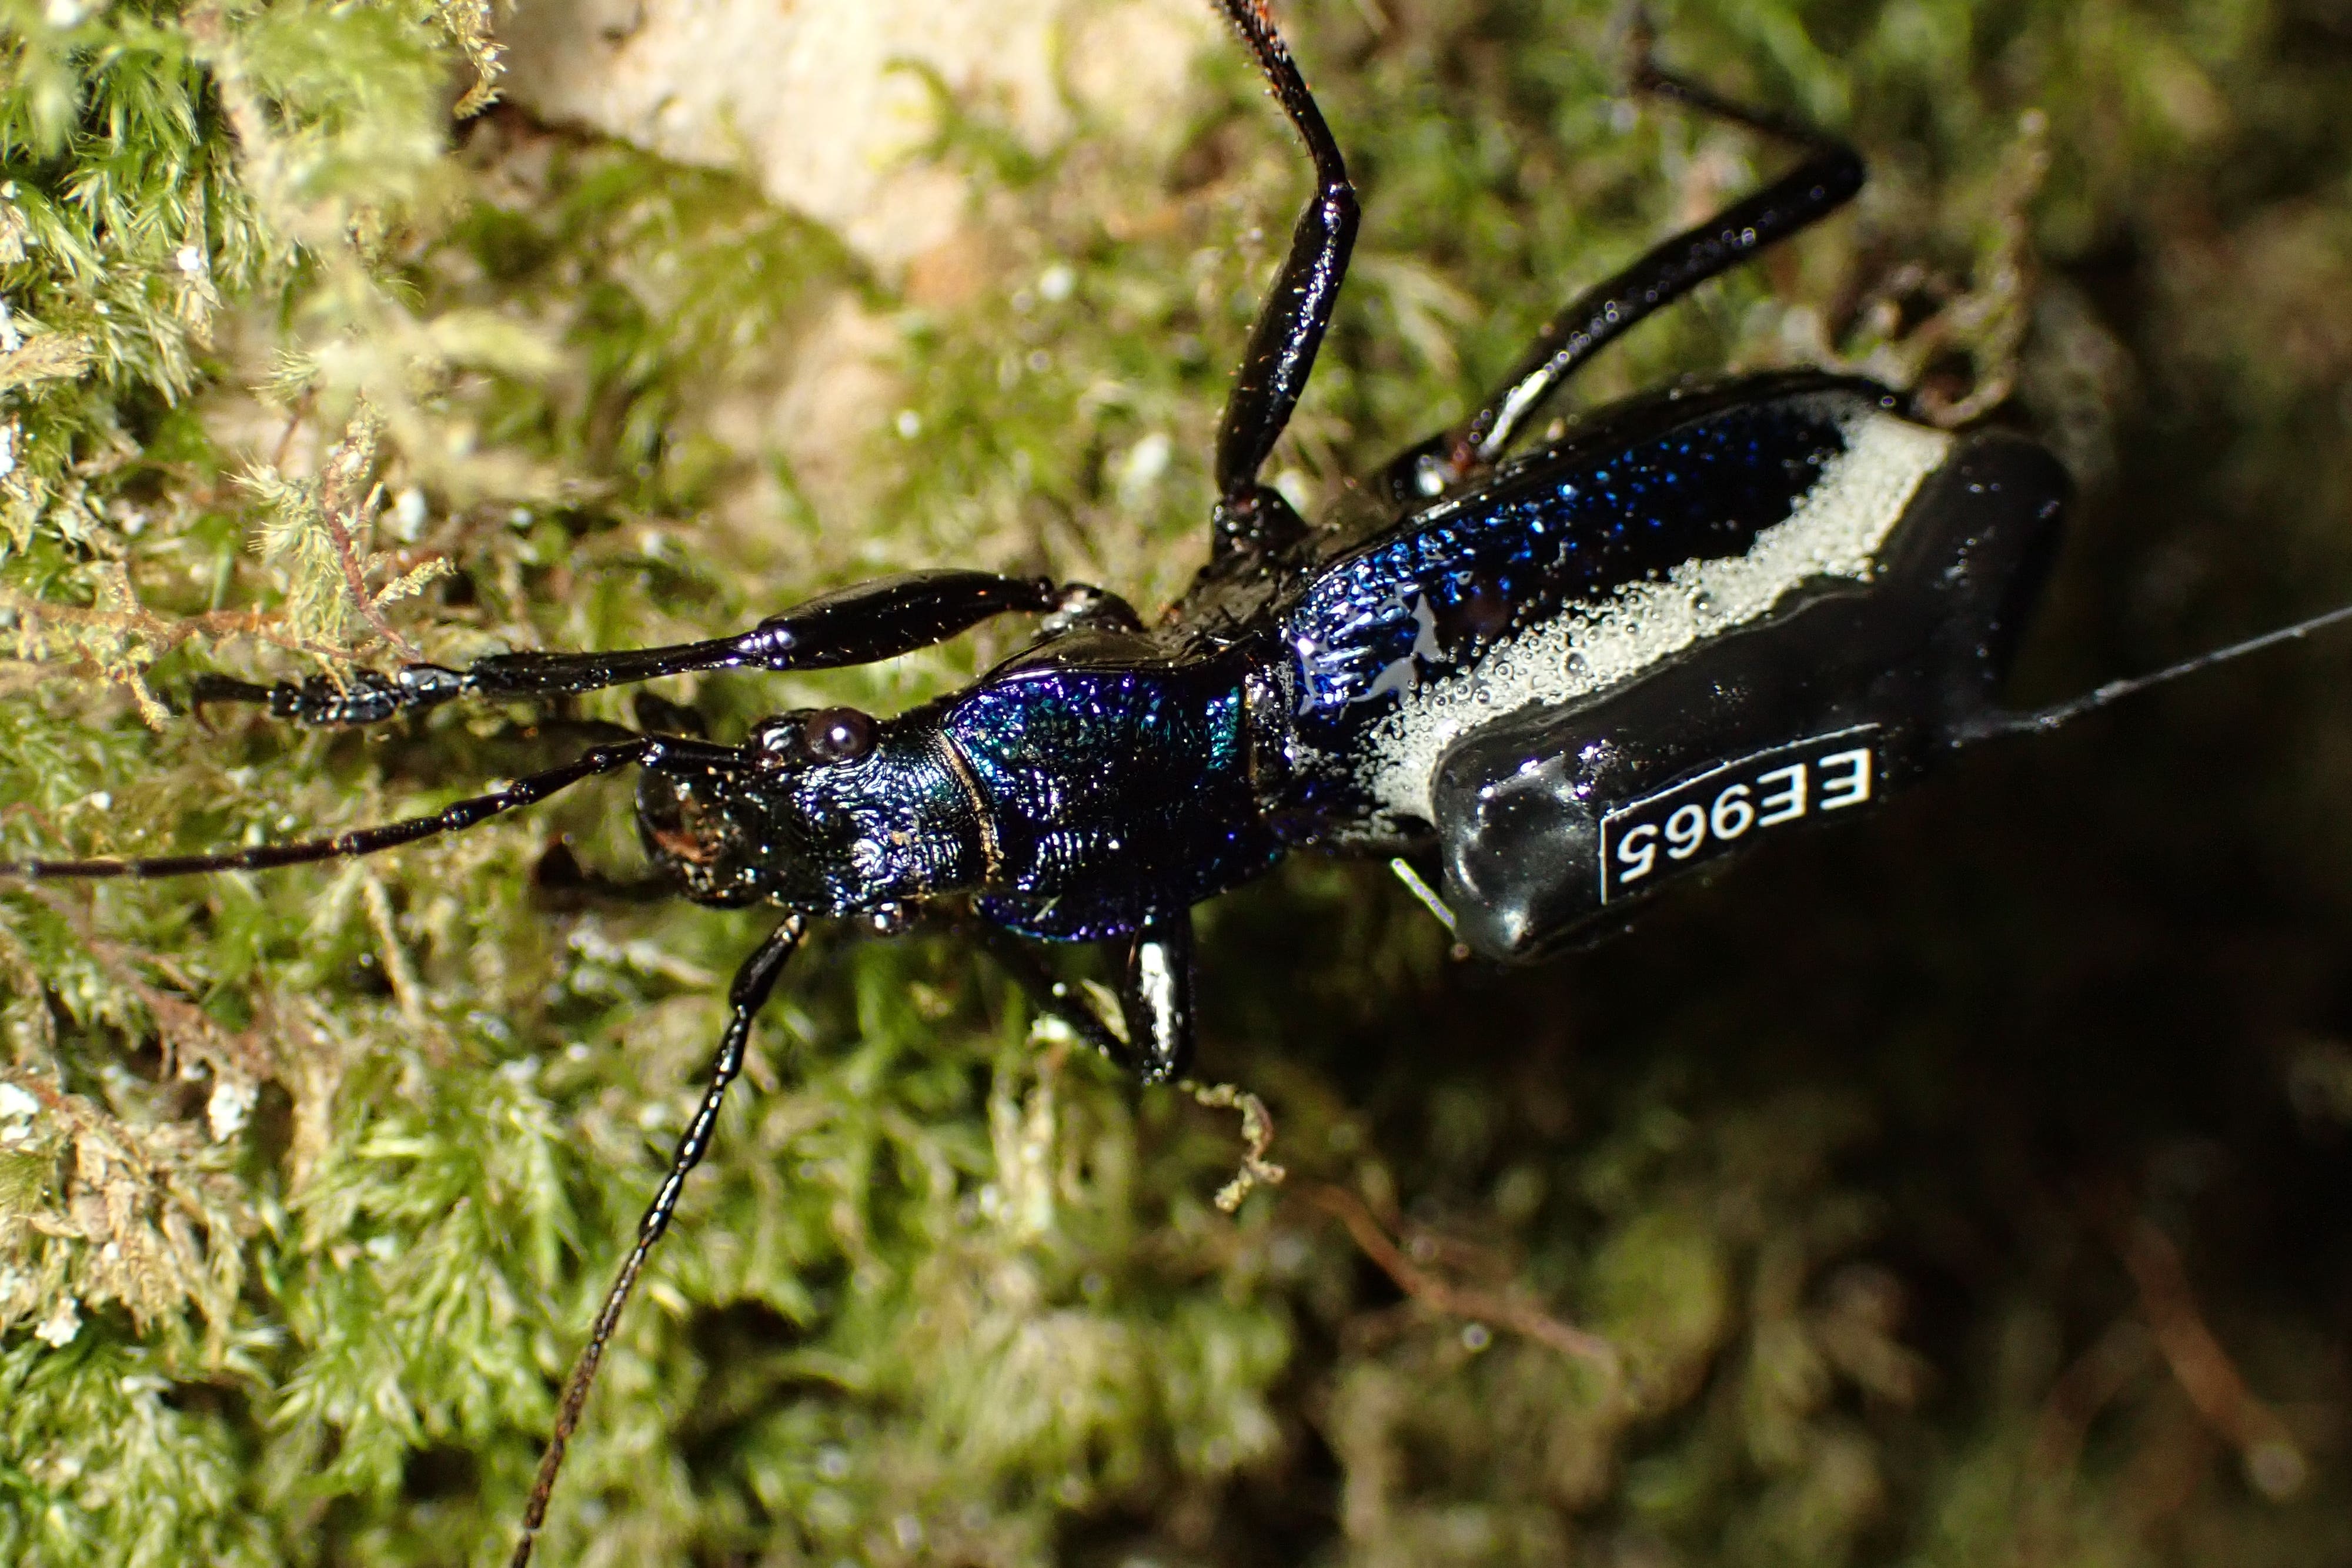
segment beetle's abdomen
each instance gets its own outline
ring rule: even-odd
[[[1890,394],[1863,383],[1808,376],[1747,383],[1722,392],[1630,409],[1580,439],[1509,468],[1483,488],[1409,519],[1320,571],[1282,623],[1296,685],[1302,770],[1333,798],[1351,797],[1368,834],[1433,820],[1432,782],[1440,757],[1468,733],[1519,712],[1578,702],[1633,680],[1708,639],[1759,620],[1811,585],[1870,582],[1888,537],[1923,480],[1945,461],[1952,438],[1895,415]]]
[[[1066,668],[1047,663],[997,674],[955,701],[942,728],[970,776],[987,823],[985,914],[1015,929],[1055,939],[1097,939],[1130,931],[1147,911],[1179,909],[1244,882],[1270,866],[1281,849],[1262,821],[1250,779],[1248,719],[1240,684],[1217,673],[1184,668]]]

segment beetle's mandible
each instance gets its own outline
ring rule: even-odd
[[[1635,89],[1795,149],[1794,169],[1570,302],[1474,414],[1413,445],[1360,486],[1343,522],[1304,520],[1262,475],[1313,367],[1357,239],[1358,204],[1340,152],[1262,0],[1219,0],[1309,154],[1315,186],[1251,334],[1217,439],[1208,561],[1180,601],[1150,622],[1103,588],[956,570],[913,573],[829,593],[728,638],[610,653],[501,654],[460,669],[416,663],[345,684],[200,682],[200,701],[248,701],[304,725],[371,725],[463,697],[546,699],[692,671],[840,668],[896,657],[1007,613],[1042,616],[1037,640],[963,690],[887,719],[841,707],[780,714],[732,746],[653,727],[435,815],[320,840],[161,860],[16,862],[16,878],[183,875],[366,855],[530,804],[582,779],[637,768],[637,826],[650,856],[690,900],[782,912],[732,984],[730,1016],[708,1086],[565,1388],[513,1561],[526,1563],[604,1347],[740,1071],[752,1023],[814,920],[855,917],[883,930],[940,915],[978,929],[1044,1009],[1150,1082],[1181,1076],[1192,1046],[1192,906],[1260,875],[1297,848],[1391,856],[1467,947],[1499,960],[1532,959],[1608,931],[1664,883],[1802,827],[1856,817],[1974,740],[2053,726],[2146,685],[2341,619],[2344,611],[2033,714],[2003,710],[1998,690],[2056,536],[2069,480],[2042,447],[2007,433],[1956,434],[1914,417],[1902,392],[1845,376],[1794,371],[1673,390],[1602,410],[1549,444],[1525,442],[1555,392],[1601,348],[1696,287],[1842,207],[1863,184],[1855,152],[1801,124],[1730,103],[1640,57]],[[1108,1020],[1050,980],[1024,941],[1100,942],[1115,949],[1123,1018]]]

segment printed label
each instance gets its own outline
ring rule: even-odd
[[[1601,821],[1601,903],[1638,891],[1643,883],[1726,852],[1752,832],[1864,804],[1874,799],[1877,781],[1876,725],[1864,725],[1792,743],[1722,763],[1677,784],[1608,812]]]

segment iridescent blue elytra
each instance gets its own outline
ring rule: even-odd
[[[1741,555],[1821,483],[1826,464],[1845,451],[1845,428],[1858,413],[1894,402],[1881,388],[1806,375],[1719,393],[1662,399],[1622,409],[1595,430],[1502,468],[1486,486],[1406,517],[1319,565],[1276,617],[1297,695],[1294,717],[1306,801],[1328,817],[1327,836],[1352,837],[1387,817],[1360,787],[1381,723],[1426,680],[1475,665],[1486,652],[1542,622],[1593,611],[1633,583],[1658,578],[1686,562]]]
[[[1884,396],[1870,388],[1841,398],[1789,396],[1733,403],[1655,434],[1614,426],[1511,465],[1479,491],[1439,505],[1324,565],[1280,617],[1281,634],[1295,653],[1302,734],[1310,744],[1339,751],[1367,705],[1409,683],[1433,637],[1449,662],[1492,639],[1692,558],[1733,555],[1748,549],[1759,529],[1784,519],[1844,443],[1835,412],[1839,402]],[[1672,402],[1647,413],[1684,413]]]

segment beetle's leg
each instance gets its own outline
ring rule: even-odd
[[[1045,637],[1076,629],[1111,632],[1133,632],[1141,630],[1142,622],[1129,602],[1119,595],[1087,585],[1068,585],[1063,590],[1061,602],[1039,622],[1039,633]]]
[[[1024,939],[983,919],[973,918],[963,925],[989,952],[992,957],[1020,985],[1036,1009],[1070,1028],[1083,1042],[1125,1071],[1141,1073],[1135,1052],[1107,1024],[1074,986],[1055,977]]]
[[[709,1149],[725,1092],[741,1070],[753,1021],[772,990],[782,967],[805,936],[806,918],[790,914],[738,970],[730,992],[730,1016],[702,1100],[675,1150],[670,1169],[641,1220],[635,1242],[610,1288],[586,1343],[569,1373],[560,1396],[556,1418],[526,1507],[521,1533],[510,1560],[510,1568],[525,1568],[545,1516],[549,1499],[609,1340],[651,1250],[671,1223],[685,1179]]]
[[[1019,937],[984,920],[974,919],[968,925],[998,963],[1022,985],[1038,1009],[1069,1026],[1086,1043],[1147,1082],[1167,1082],[1189,1069],[1193,1045],[1192,935],[1189,910],[1150,916],[1129,940],[1120,958],[1119,999],[1127,1040],[1121,1040],[1073,987],[1055,977]]]
[[[1189,908],[1150,916],[1129,941],[1119,993],[1136,1071],[1148,1082],[1168,1082],[1189,1070],[1194,1043],[1193,1020],[1192,931]]]
[[[489,656],[462,669],[416,663],[385,674],[361,672],[341,686],[323,677],[265,686],[216,676],[202,677],[192,687],[192,703],[246,702],[266,704],[274,716],[322,726],[363,725],[428,708],[468,693],[500,700],[562,696],[688,672],[738,668],[780,671],[840,667],[874,663],[947,640],[986,619],[1007,612],[1084,612],[1111,597],[1092,587],[962,570],[907,573],[855,586],[816,598],[736,635],[690,643],[601,653],[519,653]]]
[[[1409,504],[1443,496],[1484,475],[1565,382],[1595,353],[1650,315],[1769,246],[1806,228],[1841,207],[1861,189],[1865,165],[1853,147],[1793,120],[1733,103],[1656,66],[1646,27],[1636,22],[1632,89],[1643,96],[1667,99],[1803,149],[1808,156],[1794,171],[1709,220],[1661,244],[1622,272],[1577,297],[1541,329],[1536,341],[1487,402],[1466,421],[1407,450],[1382,470],[1381,482],[1391,499]]]
[[[1247,44],[1272,90],[1305,142],[1313,163],[1317,188],[1297,223],[1283,267],[1259,310],[1225,409],[1216,450],[1215,471],[1219,497],[1213,519],[1213,559],[1244,550],[1278,549],[1303,533],[1303,525],[1277,493],[1259,483],[1259,476],[1308,378],[1344,276],[1359,220],[1358,204],[1339,151],[1272,19],[1268,0],[1217,0]]]

